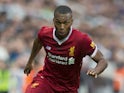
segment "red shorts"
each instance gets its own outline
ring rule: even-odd
[[[70,92],[62,92],[64,91],[60,92],[62,91],[57,91],[55,90],[51,87],[46,79],[42,77],[38,76],[36,77],[35,77],[30,85],[26,88],[26,92],[24,93],[77,93],[77,91],[73,92],[68,91]]]

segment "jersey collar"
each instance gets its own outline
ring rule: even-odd
[[[66,36],[68,37],[63,38],[65,39],[60,40],[55,36],[55,32],[56,30],[54,27],[53,31],[53,36],[54,40],[56,40],[59,45],[60,45],[66,41],[66,39],[67,41],[70,36],[72,32],[72,25],[70,28],[70,31],[68,35]]]

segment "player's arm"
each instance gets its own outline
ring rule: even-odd
[[[91,58],[97,63],[97,64],[95,68],[93,69],[89,69],[87,73],[87,74],[96,78],[97,78],[97,74],[98,75],[104,71],[107,67],[108,64],[107,63],[106,59],[104,58],[102,53],[98,50],[97,51],[94,57]]]
[[[33,47],[31,53],[31,54],[28,61],[24,70],[24,73],[28,75],[32,69],[33,68],[32,65],[34,59],[42,47],[42,45],[38,37],[34,40],[33,45]]]

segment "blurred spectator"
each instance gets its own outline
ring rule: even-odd
[[[5,31],[3,30],[7,30],[6,29],[10,24],[9,20],[7,19],[7,15],[5,11],[0,11],[0,32]]]
[[[10,79],[10,73],[8,67],[6,62],[5,64],[5,61],[1,59],[0,60],[0,93],[9,93]]]
[[[114,80],[113,78],[113,83],[114,93],[123,93],[124,89],[123,90],[124,82],[124,63],[118,63],[117,65],[117,69],[115,73]]]

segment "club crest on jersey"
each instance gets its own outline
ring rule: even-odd
[[[95,43],[93,42],[92,41],[90,45],[94,50],[95,46]]]
[[[71,46],[73,47],[70,47],[69,52],[69,56],[74,56],[75,46]]]

